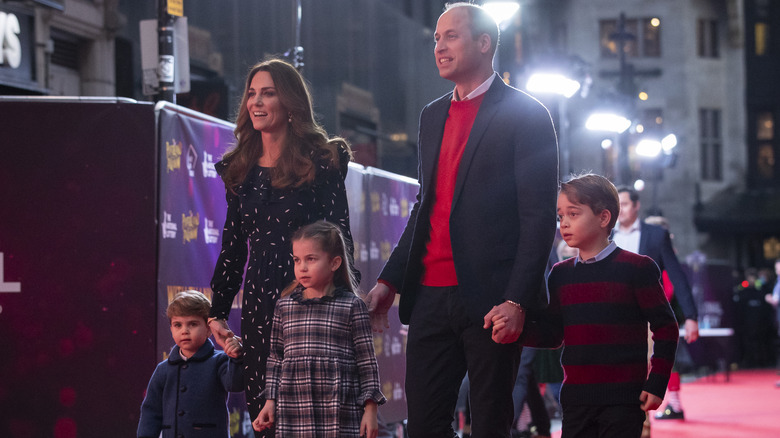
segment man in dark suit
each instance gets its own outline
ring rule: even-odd
[[[673,286],[673,296],[682,312],[684,318],[685,338],[688,343],[692,343],[698,339],[699,335],[697,310],[690,285],[674,251],[668,230],[660,226],[648,224],[639,219],[639,211],[641,206],[638,193],[630,187],[623,186],[618,188],[620,205],[620,211],[618,219],[618,226],[615,231],[613,238],[617,245],[626,250],[651,257],[656,263],[661,271],[666,273]],[[666,397],[668,402],[666,408],[656,414],[656,419],[685,419],[679,396],[679,374],[675,371],[672,375]]]
[[[441,76],[455,83],[455,90],[427,105],[421,113],[418,143],[420,189],[404,232],[367,299],[375,331],[387,328],[387,310],[392,306],[396,292],[400,294],[399,314],[402,323],[408,323],[406,390],[408,409],[408,430],[410,437],[453,437],[453,415],[461,379],[469,372],[473,437],[508,437],[513,415],[512,392],[522,349],[516,341],[523,329],[525,310],[547,305],[544,270],[554,236],[558,177],[556,136],[549,113],[537,100],[504,84],[491,67],[499,33],[497,23],[479,6],[459,3],[449,6],[439,18],[435,33],[435,60]],[[501,322],[497,330],[492,323]]]

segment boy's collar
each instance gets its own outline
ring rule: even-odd
[[[201,361],[206,359],[212,355],[214,350],[214,346],[210,339],[206,339],[206,341],[198,350],[193,356],[187,359],[183,358],[181,354],[180,349],[177,345],[173,347],[170,354],[168,359],[169,363],[174,364],[179,364],[188,361]]]
[[[579,252],[575,259],[574,264],[576,265],[577,263],[590,264],[598,262],[605,259],[608,256],[617,248],[617,246],[614,241],[610,241],[608,245],[597,254],[597,255],[586,260],[581,259]]]

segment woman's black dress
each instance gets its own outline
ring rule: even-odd
[[[222,247],[216,265],[211,284],[213,292],[211,316],[227,318],[234,300],[240,289],[246,264],[246,273],[243,290],[241,332],[245,353],[243,362],[247,404],[252,421],[256,418],[264,402],[260,396],[265,384],[266,361],[269,354],[271,327],[275,304],[281,292],[294,278],[290,235],[302,226],[322,219],[340,225],[351,253],[352,245],[345,182],[349,158],[346,150],[339,149],[340,166],[336,169],[328,162],[319,162],[314,183],[300,188],[277,189],[271,187],[269,168],[254,166],[243,183],[235,189],[235,194],[228,190],[226,195],[228,207],[222,238]],[[220,174],[226,169],[226,163],[220,162],[215,166]]]

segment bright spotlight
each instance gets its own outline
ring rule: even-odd
[[[631,121],[623,116],[611,113],[595,113],[590,115],[586,121],[585,125],[588,130],[599,131],[606,131],[610,132],[621,133],[628,129],[631,125]]]
[[[636,148],[636,153],[641,156],[651,158],[656,157],[660,154],[662,149],[662,145],[660,141],[649,139],[642,139],[637,143]]]
[[[520,6],[517,1],[491,1],[489,2],[485,2],[482,6],[484,10],[490,14],[497,23],[500,24],[510,18],[519,10]]]
[[[562,95],[568,98],[572,97],[581,87],[580,82],[569,78],[562,74],[552,73],[534,73],[529,79],[526,85],[526,89],[530,92],[535,93],[545,93]]]
[[[672,149],[676,147],[677,143],[677,139],[675,135],[674,134],[670,134],[666,136],[661,140],[661,142],[662,148],[665,153],[670,153]]]

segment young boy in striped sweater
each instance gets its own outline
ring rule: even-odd
[[[609,238],[619,212],[618,194],[614,185],[604,177],[586,173],[561,184],[557,207],[561,235],[568,245],[579,250],[579,255],[554,265],[548,277],[550,306],[538,315],[529,315],[524,332],[524,345],[548,348],[564,345],[561,360],[565,375],[560,396],[563,411],[562,437],[640,437],[646,412],[658,408],[662,401],[674,361],[678,336],[678,326],[661,284],[659,269],[650,258],[620,249]],[[655,344],[648,371],[648,322]]]

